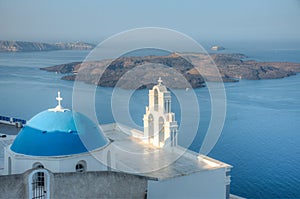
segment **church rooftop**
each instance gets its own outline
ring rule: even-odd
[[[129,172],[138,173],[154,179],[161,180],[187,175],[206,170],[213,170],[221,168],[231,168],[231,166],[227,164],[209,157],[187,150],[182,147],[178,146],[163,150],[156,148],[151,145],[145,143],[141,140],[130,135],[131,132],[136,133],[139,131],[129,127],[114,123],[115,124],[107,124],[101,126],[104,134],[111,140],[112,140],[114,145],[122,150],[117,154],[121,154],[115,158],[118,165],[122,165]],[[122,153],[122,151],[130,151],[130,156],[127,152]],[[175,160],[170,162],[168,164],[168,160]],[[162,168],[160,169],[154,169],[156,168]]]

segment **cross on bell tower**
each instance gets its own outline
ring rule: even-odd
[[[158,85],[161,85],[163,81],[162,80],[160,76],[158,80]]]

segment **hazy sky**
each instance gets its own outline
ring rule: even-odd
[[[128,29],[149,26],[153,26],[169,28],[185,33],[198,40],[237,40],[241,39],[246,40],[300,40],[300,0],[294,0],[195,0],[186,1],[164,0],[134,0],[130,1],[102,0],[81,0],[77,1],[73,0],[0,0],[0,40],[56,41],[63,40],[72,40],[99,41],[107,37]]]

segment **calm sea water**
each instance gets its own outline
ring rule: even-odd
[[[227,116],[222,134],[217,144],[209,155],[234,166],[232,173],[231,193],[250,198],[300,198],[300,93],[300,74],[288,78],[272,80],[249,81],[243,80],[238,83],[231,83],[225,84],[227,97]],[[52,51],[48,52],[12,53],[0,53],[0,114],[29,119],[37,113],[50,107],[56,107],[55,97],[58,90],[62,91],[64,107],[72,107],[72,96],[73,82],[60,80],[61,75],[42,71],[38,68],[52,65],[83,60],[88,53],[87,51]],[[225,46],[230,48],[224,52],[242,52],[253,58],[263,61],[285,61],[300,62],[300,49],[292,45],[280,46],[260,45],[237,45],[229,43]],[[210,108],[209,93],[205,89],[194,89],[200,103],[201,115],[198,133],[189,149],[199,151],[202,141],[203,133],[207,130],[210,120]],[[98,88],[96,94],[96,109],[99,123],[109,123],[114,121],[114,117],[111,111],[111,102],[112,88]],[[129,104],[130,116],[138,127],[142,127],[142,118],[148,98],[148,90],[136,90],[132,96]],[[179,103],[174,96],[172,105],[178,121],[181,119]],[[190,133],[185,132],[180,135],[180,143],[184,144]]]

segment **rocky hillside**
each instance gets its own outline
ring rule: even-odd
[[[37,51],[41,51],[62,50],[87,50],[92,49],[96,46],[88,43],[80,42],[61,43],[63,42],[56,43],[46,43],[34,42],[14,41],[1,41],[0,39],[0,52],[22,52]]]
[[[242,54],[212,54],[209,56],[202,54],[189,53],[180,55],[172,54],[165,56],[127,57],[122,57],[115,60],[105,60],[81,63],[77,62],[64,64],[40,69],[48,71],[67,74],[61,78],[67,80],[77,80],[101,86],[105,86],[109,87],[118,86],[129,89],[136,88],[137,81],[143,83],[138,87],[151,87],[159,75],[170,88],[186,88],[191,86],[196,88],[205,86],[205,81],[220,81],[219,74],[224,82],[234,82],[240,79],[247,79],[254,80],[280,78],[286,77],[300,72],[300,64],[283,62],[258,62],[251,60],[245,61],[246,56]],[[218,71],[214,70],[213,63],[217,65]],[[157,66],[165,66],[165,68],[161,68],[157,71]],[[210,59],[212,58],[214,62]]]

